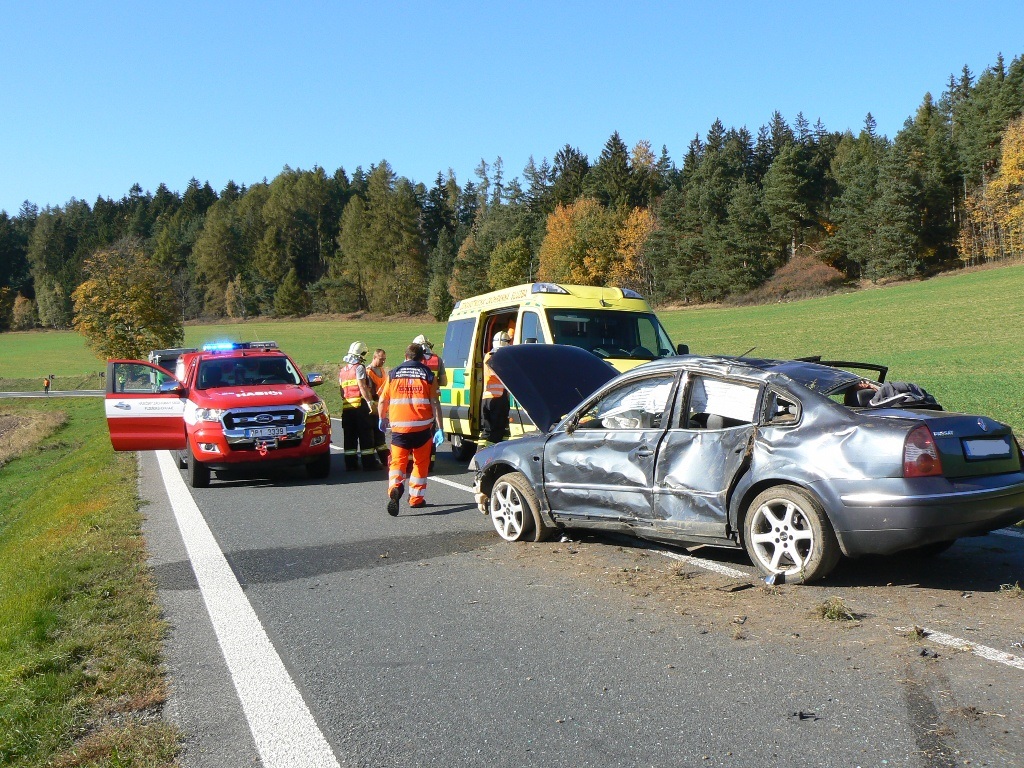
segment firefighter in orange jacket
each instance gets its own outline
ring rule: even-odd
[[[494,335],[491,352],[486,354],[483,361],[484,381],[484,391],[482,398],[479,447],[484,448],[503,440],[507,429],[510,409],[509,395],[503,384],[490,367],[489,362],[494,350],[509,345],[510,339],[508,332],[500,331]]]
[[[383,367],[386,361],[386,353],[384,349],[376,348],[371,363],[366,369],[370,388],[373,398],[370,404],[371,415],[370,420],[373,433],[374,444],[380,464],[387,467],[389,463],[389,451],[384,433],[379,427],[379,400],[384,386],[387,380],[387,371]]]
[[[391,428],[391,445],[387,511],[392,516],[398,515],[399,501],[404,492],[406,479],[409,483],[410,508],[425,507],[425,496],[431,447],[443,437],[437,380],[432,371],[423,364],[423,351],[421,345],[411,344],[406,350],[405,361],[390,372],[379,402],[382,430]],[[410,454],[413,460],[412,471],[406,473]]]
[[[339,384],[342,400],[342,426],[344,438],[343,446],[346,469],[357,470],[361,459],[363,470],[380,469],[382,464],[377,460],[370,403],[374,400],[364,362],[368,347],[363,343],[358,341],[351,344],[348,353],[343,359],[344,364],[339,371]]]

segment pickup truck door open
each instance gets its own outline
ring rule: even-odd
[[[161,391],[161,385],[175,385],[177,381],[172,374],[164,369],[146,362],[134,360],[108,360],[106,380],[105,412],[112,446],[117,451],[184,449],[186,445],[184,422],[185,397],[183,388],[179,385],[174,391]]]

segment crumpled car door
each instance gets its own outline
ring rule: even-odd
[[[727,529],[727,494],[734,481],[748,464],[748,451],[756,429],[755,422],[760,394],[758,386],[752,383],[691,374],[688,378],[683,407],[677,410],[678,418],[662,439],[655,470],[651,523],[654,528],[682,535],[724,537]]]
[[[676,378],[674,373],[633,379],[608,392],[581,410],[568,429],[556,431],[546,443],[544,454],[544,488],[552,514],[558,517],[589,518],[623,522],[651,516],[655,460]]]

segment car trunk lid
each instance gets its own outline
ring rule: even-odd
[[[872,412],[872,416],[887,418],[913,419],[927,424],[932,433],[942,464],[943,475],[948,478],[974,477],[1019,471],[1021,467],[1021,456],[1010,427],[988,417],[929,410],[881,409]]]

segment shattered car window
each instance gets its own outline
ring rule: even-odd
[[[655,429],[661,428],[674,381],[674,376],[659,376],[640,380],[619,388],[603,397],[580,415],[577,426],[578,429]]]
[[[752,423],[755,419],[759,390],[756,386],[700,376],[691,377],[689,400],[685,420],[682,426],[689,429],[720,429]]]

